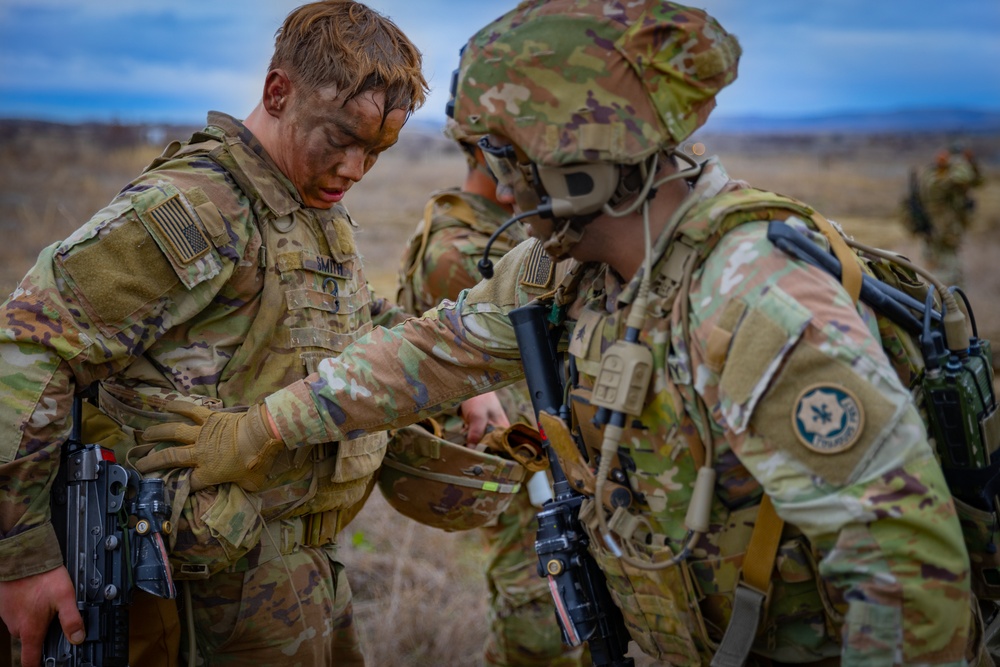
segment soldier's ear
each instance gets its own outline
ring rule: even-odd
[[[280,117],[287,109],[291,98],[292,84],[286,72],[282,69],[276,69],[268,72],[265,81],[263,93],[263,106],[271,116]]]

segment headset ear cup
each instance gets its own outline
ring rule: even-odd
[[[543,166],[536,167],[539,180],[549,199],[552,215],[558,218],[566,218],[590,215],[598,212],[611,200],[618,188],[620,166],[608,163],[591,163],[555,167]]]

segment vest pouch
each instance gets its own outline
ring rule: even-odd
[[[612,598],[621,610],[630,636],[646,654],[675,667],[693,667],[708,663],[711,653],[703,643],[697,641],[694,635],[705,635],[700,613],[688,569],[684,566],[671,566],[657,570],[644,570],[629,565],[601,546],[590,549],[601,570],[605,573]],[[645,560],[660,562],[668,560],[675,555],[667,546],[639,557]],[[591,545],[602,545],[595,534],[591,534]],[[644,549],[643,545],[635,545],[635,550]]]
[[[375,487],[377,480],[377,473],[372,475],[365,483],[359,500],[339,511],[337,522],[337,532],[338,534],[352,522],[362,510]]]
[[[113,451],[118,462],[122,465],[128,466],[126,457],[128,452],[136,443],[133,435],[122,428],[118,423],[95,406],[87,401],[82,401],[81,438],[84,444],[97,444]]]
[[[836,615],[817,574],[817,568],[808,543],[801,534],[788,535],[791,528],[786,526],[784,537],[777,551],[767,614],[754,647],[755,651],[777,660],[792,662],[806,662],[819,659],[827,650],[838,646]],[[759,505],[732,512],[723,529],[712,540],[720,555],[709,558],[690,559],[685,563],[698,592],[700,607],[709,644],[718,644],[729,623],[736,588]],[[783,647],[776,651],[769,649],[775,646]]]
[[[237,484],[223,484],[213,488],[211,492],[199,492],[188,497],[188,503],[183,509],[176,534],[185,536],[185,540],[178,539],[172,546],[170,556],[176,579],[201,578],[233,567],[259,543],[264,524],[260,500],[244,491]]]
[[[376,433],[337,443],[337,465],[331,481],[338,483],[342,483],[370,477],[380,466],[385,454],[387,443],[387,435],[383,433]]]
[[[1000,600],[1000,530],[996,513],[980,510],[954,497],[957,513],[970,559],[972,589],[977,598],[989,600]]]
[[[375,482],[375,474],[382,462],[386,451],[387,437],[386,433],[376,433],[351,440],[317,445],[313,448],[312,477],[314,489],[305,503],[295,508],[293,515],[339,510],[346,511],[339,521],[341,530],[360,510],[360,506],[371,492]]]

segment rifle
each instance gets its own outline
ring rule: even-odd
[[[611,665],[615,667],[633,667],[634,661],[626,656],[630,637],[620,610],[614,603],[608,590],[605,576],[588,550],[589,539],[579,520],[580,505],[586,496],[576,491],[569,483],[552,446],[539,423],[544,448],[548,456],[553,480],[553,499],[547,501],[537,515],[538,525],[535,547],[539,560],[538,566],[539,576],[546,577],[554,600],[564,643],[573,647],[587,641],[594,665]],[[546,305],[534,301],[509,313],[514,329],[534,410],[564,417],[566,412],[557,359],[545,320]]]
[[[43,666],[48,667],[128,666],[129,605],[133,590],[137,588],[164,598],[175,598],[176,590],[171,576],[162,535],[170,533],[169,509],[164,498],[163,479],[141,479],[139,474],[118,464],[112,451],[99,445],[82,443],[82,400],[78,394],[74,399],[71,436],[63,446],[63,456],[51,497],[52,520],[77,597],[77,606],[83,618],[87,638],[79,645],[69,644],[56,618],[49,627],[43,648]],[[136,519],[130,526],[130,516]]]
[[[929,236],[932,231],[932,223],[920,197],[918,177],[916,170],[911,170],[909,174],[909,187],[908,196],[906,200],[906,206],[909,214],[910,228],[913,233],[920,235]]]

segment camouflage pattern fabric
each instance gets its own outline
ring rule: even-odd
[[[207,580],[187,582],[194,602],[194,625],[201,657],[197,664],[214,667],[232,665],[330,665],[359,667],[365,664],[354,621],[350,587],[343,565],[335,560],[335,548],[324,549],[298,549],[248,573],[224,573]],[[186,643],[181,642],[181,664],[187,664]]]
[[[973,201],[969,196],[970,191],[982,183],[982,178],[977,165],[970,155],[959,152],[951,152],[940,155],[935,163],[920,172],[918,180],[918,190],[920,199],[931,222],[931,229],[923,243],[923,256],[927,265],[948,285],[963,285],[963,274],[959,251],[962,238],[969,227]]]
[[[537,574],[537,558],[534,548],[537,509],[530,504],[526,484],[493,524],[481,529],[489,554],[486,576],[490,595],[489,628],[484,661],[489,666],[544,666],[573,667],[590,661],[582,661],[581,650],[564,646],[547,582]],[[433,204],[427,219],[421,220],[409,241],[400,276],[398,303],[418,314],[436,306],[442,299],[455,299],[462,290],[474,286],[479,280],[477,264],[482,257],[488,237],[510,216],[503,208],[482,196],[450,188],[432,195]],[[498,395],[512,423],[519,421],[534,425],[531,403],[523,382],[498,391]],[[522,225],[514,224],[491,246],[491,259],[496,261],[526,237]],[[453,411],[435,418],[443,427],[442,438],[464,445],[463,420]],[[393,451],[395,440],[390,438],[389,451]],[[460,208],[456,198],[466,205]]]
[[[410,425],[394,431],[378,476],[378,487],[388,504],[402,514],[422,524],[448,531],[463,531],[487,525],[506,509],[521,490],[527,471],[520,463],[487,448],[481,443],[474,447],[466,445],[464,429],[460,427],[448,434],[460,442],[450,442],[439,435],[432,424]]]
[[[464,289],[472,287],[480,281],[477,264],[482,257],[489,237],[510,216],[504,208],[484,197],[454,188],[432,193],[428,219],[420,221],[407,243],[400,272],[396,303],[411,312],[418,314],[436,306],[443,299],[454,299]],[[527,238],[522,224],[515,224],[501,235],[491,248],[491,258],[495,261],[512,248]]]
[[[533,163],[550,166],[594,162],[634,164],[664,148],[678,145],[703,123],[715,105],[716,93],[735,79],[741,49],[737,41],[702,10],[667,2],[606,3],[589,0],[558,2],[530,0],[479,31],[463,51],[457,89],[455,118],[461,131],[472,137],[495,133],[512,139]],[[582,103],[559,104],[562,98]]]
[[[232,117],[212,112],[208,127],[184,144],[173,142],[149,169],[122,190],[109,205],[68,238],[47,248],[0,311],[0,367],[6,388],[0,400],[0,479],[5,491],[0,503],[0,579],[17,578],[61,566],[62,558],[49,518],[49,491],[66,435],[74,390],[100,380],[100,407],[123,428],[116,449],[120,461],[126,461],[136,433],[161,419],[164,404],[175,397],[222,409],[240,409],[310,372],[320,358],[333,355],[375,325],[401,321],[404,313],[371,296],[353,240],[353,221],[341,205],[327,211],[303,208],[295,191],[247,129]],[[353,441],[321,443],[278,460],[267,488],[252,496],[230,483],[190,494],[189,471],[171,471],[166,477],[175,530],[170,545],[175,577],[191,571],[203,576],[224,571],[249,572],[277,555],[259,543],[271,522],[293,521],[288,529],[302,544],[327,545],[368,491],[385,447],[385,435]],[[260,626],[286,623],[276,617],[255,619]]]
[[[752,648],[755,656],[785,662],[810,662],[840,655],[843,665],[965,664],[971,601],[968,558],[954,506],[915,405],[882,350],[871,310],[855,304],[831,275],[791,259],[766,241],[767,219],[782,219],[826,247],[824,238],[811,230],[808,207],[767,206],[768,194],[752,190],[739,196],[757,200],[752,212],[741,212],[729,196],[745,185],[731,181],[713,158],[695,183],[681,227],[683,233],[716,243],[691,278],[687,338],[675,281],[670,278],[672,238],[660,237],[654,247],[655,294],[638,340],[653,350],[655,372],[644,407],[623,438],[618,452],[636,465],[629,477],[637,492],[631,511],[649,523],[627,543],[637,556],[659,561],[680,549],[703,436],[713,438],[717,478],[709,531],[682,567],[640,572],[611,556],[599,539],[590,543],[634,639],[647,654],[675,665],[707,664],[728,620],[734,588],[761,492],[766,490],[786,527],[775,568],[766,626]],[[538,272],[539,243],[530,240],[511,251],[497,264],[495,277],[463,293],[459,299],[393,329],[374,331],[334,360],[321,362],[318,373],[269,397],[266,401],[286,443],[309,443],[355,435],[420,418],[476,392],[520,379],[517,347],[506,313],[553,288]],[[638,281],[624,281],[605,265],[571,267],[562,309],[569,330],[562,344],[575,358],[580,377],[574,389],[574,409],[584,417],[600,351],[621,336]],[[718,239],[727,212],[745,216],[738,227]],[[574,421],[588,445],[595,438],[582,417]],[[704,400],[711,423],[703,423],[695,401]]]

